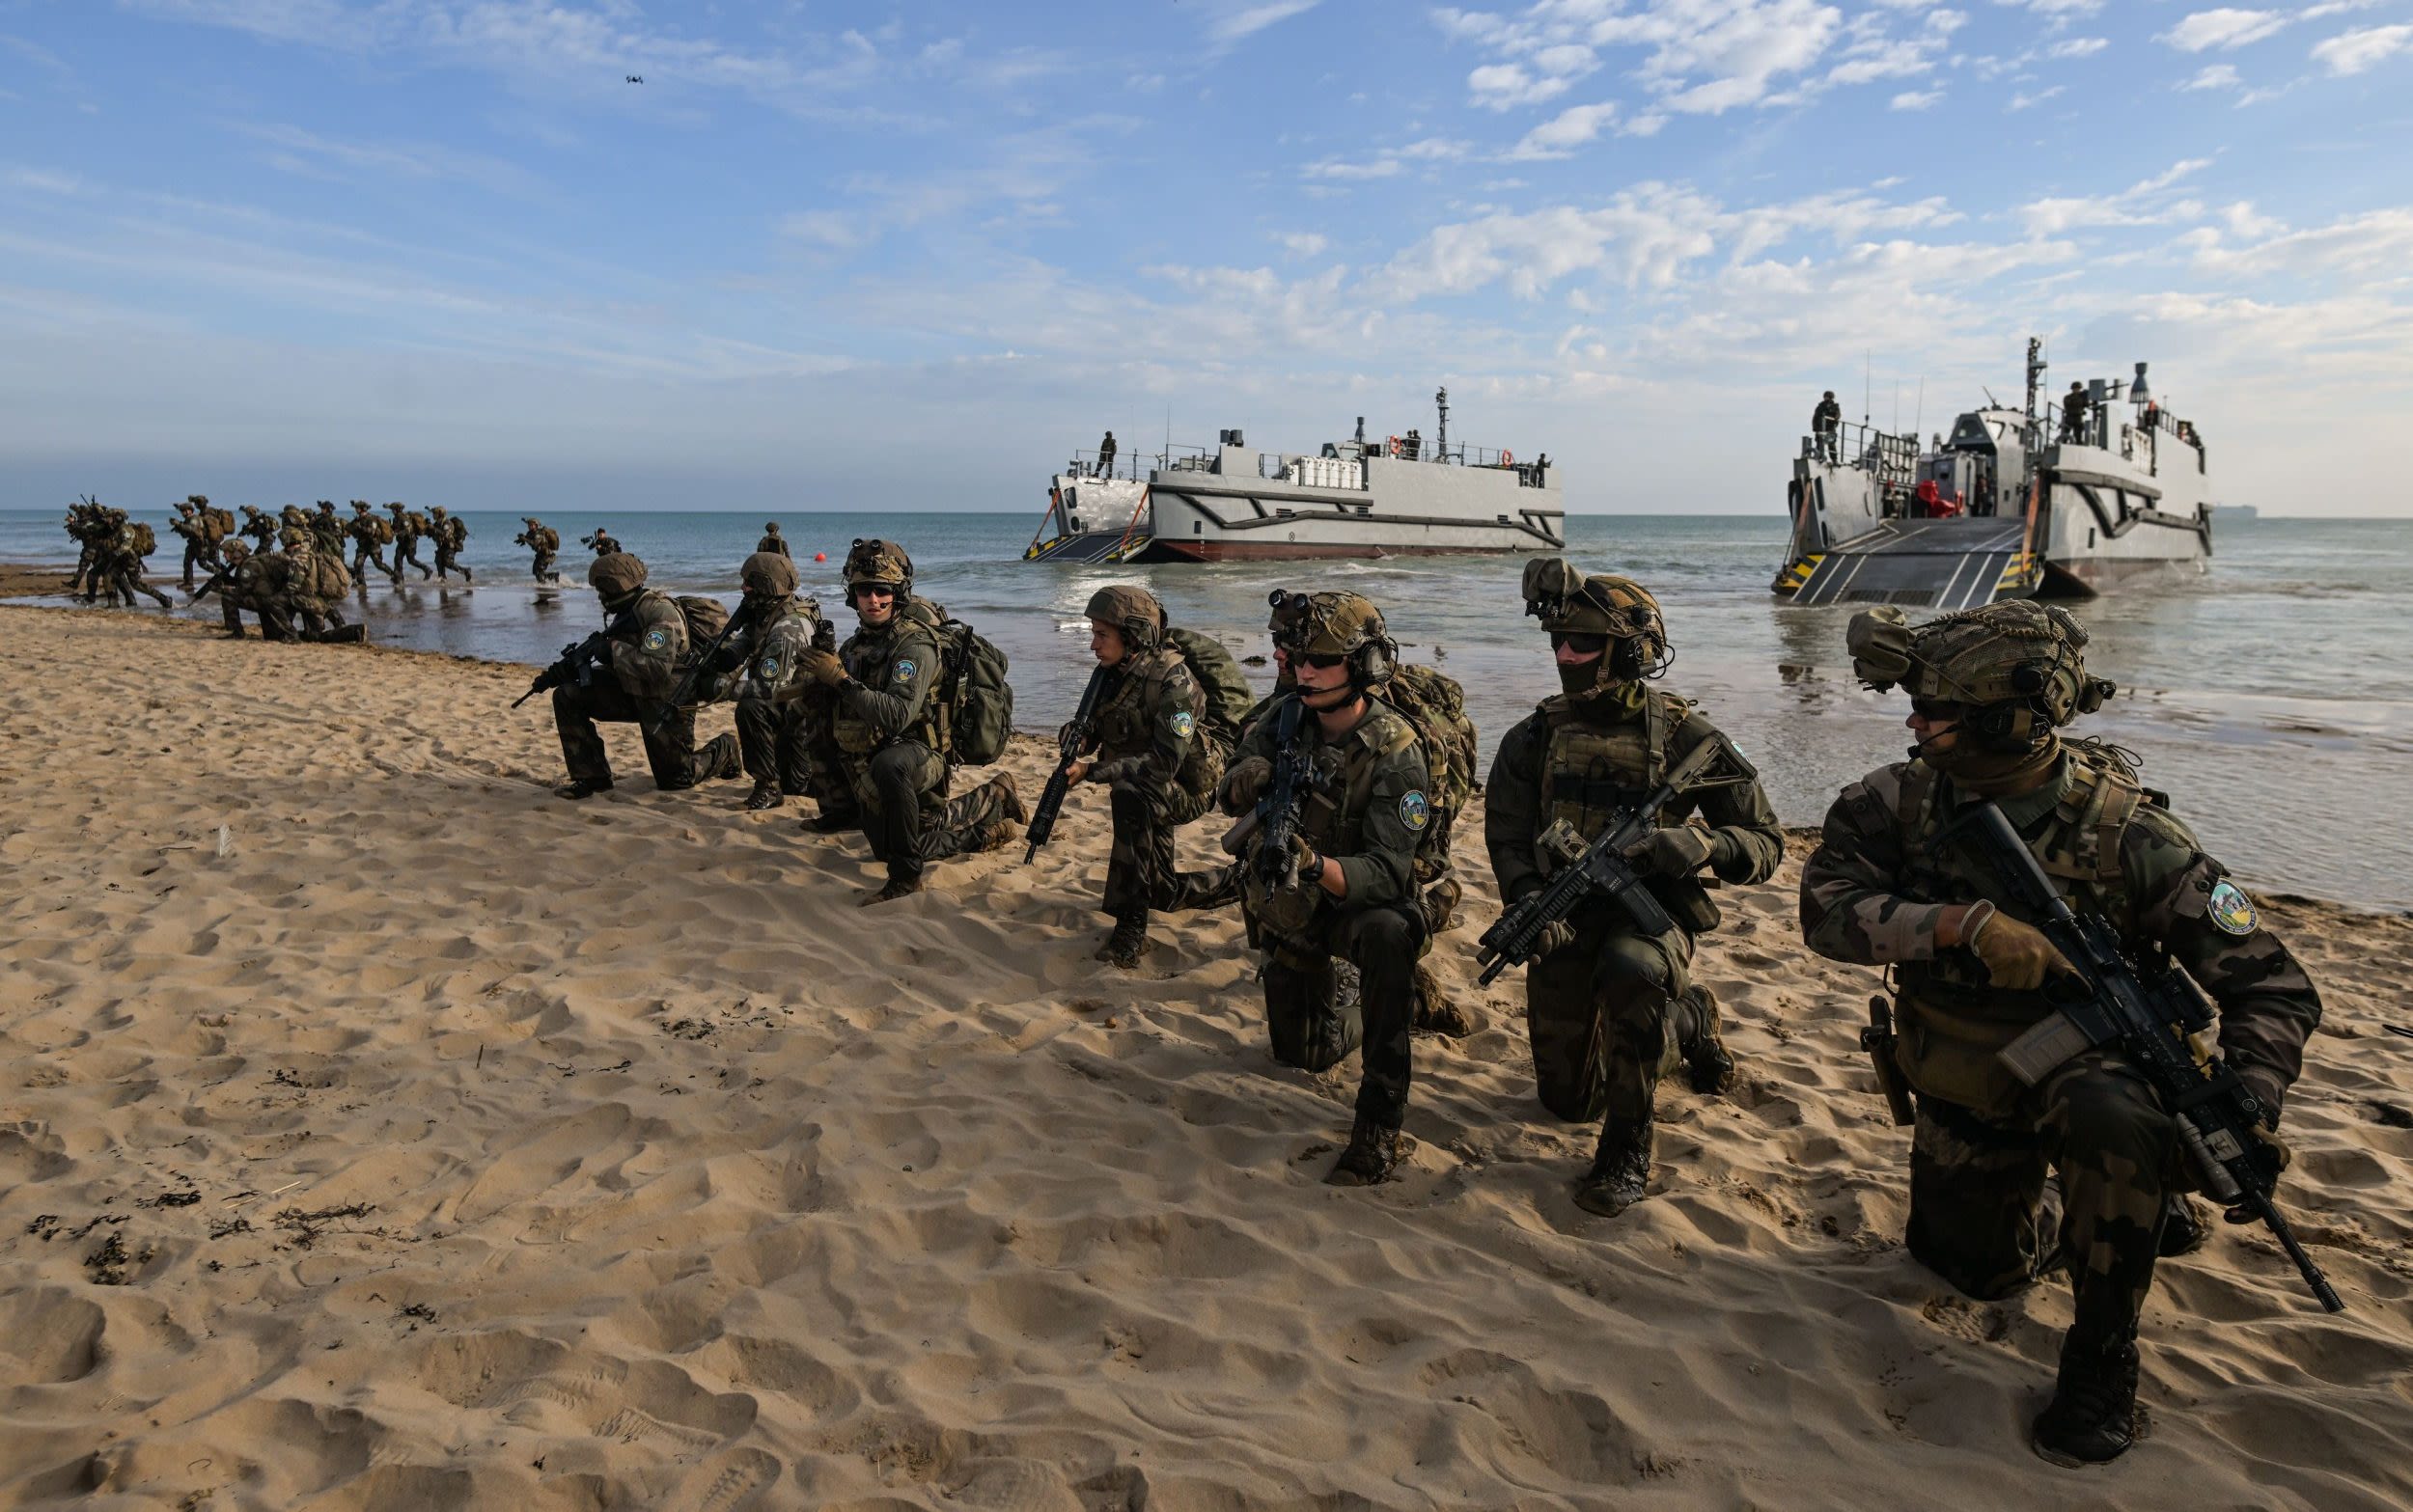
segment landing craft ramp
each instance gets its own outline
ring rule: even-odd
[[[2041,566],[2025,548],[2026,525],[2018,518],[1888,519],[1867,533],[1800,558],[1781,576],[1797,584],[1790,596],[1793,604],[1879,603],[1950,611],[1983,606],[2001,596],[2026,596],[2041,578]]]

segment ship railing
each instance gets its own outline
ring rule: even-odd
[[[1110,459],[1096,449],[1076,451],[1065,468],[1066,476],[1083,479],[1144,481],[1151,469],[1179,468],[1189,470],[1204,470],[1210,466],[1213,454],[1206,447],[1169,444],[1162,450],[1151,453],[1140,451],[1115,453]]]
[[[1883,487],[1907,492],[1914,484],[1920,448],[1916,436],[1891,434],[1865,423],[1845,423],[1831,430],[1815,432],[1802,438],[1800,456],[1872,473]]]

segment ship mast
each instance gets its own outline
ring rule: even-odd
[[[1445,386],[1437,390],[1435,399],[1438,410],[1438,443],[1435,455],[1437,459],[1446,462],[1449,456],[1447,439],[1447,426],[1449,410],[1447,391]]]

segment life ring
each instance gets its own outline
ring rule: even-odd
[[[1388,454],[1397,458],[1401,454],[1401,446],[1400,439],[1397,435],[1393,435],[1388,438]]]
[[[1499,465],[1505,468],[1514,466],[1512,453],[1505,449],[1500,453]]]

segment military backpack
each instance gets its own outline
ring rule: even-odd
[[[941,646],[942,679],[936,697],[946,712],[950,762],[957,766],[992,764],[1004,755],[1012,730],[1013,692],[1008,680],[1009,660],[1005,652],[963,621],[947,618],[935,631]]]
[[[1400,665],[1378,695],[1400,712],[1415,729],[1427,758],[1430,799],[1436,809],[1453,814],[1463,811],[1476,791],[1477,732],[1465,713],[1463,689],[1456,680],[1427,666]]]
[[[673,600],[680,612],[686,625],[690,655],[699,654],[721,636],[730,619],[730,611],[716,599],[694,595],[676,595]]]
[[[157,543],[155,535],[152,526],[146,522],[135,522],[130,526],[131,545],[134,555],[138,558],[147,558],[155,551]]]
[[[1227,749],[1235,744],[1247,716],[1257,700],[1240,666],[1224,646],[1213,637],[1182,627],[1173,627],[1166,630],[1166,641],[1188,668],[1206,698],[1205,719],[1210,730],[1218,735]]]

